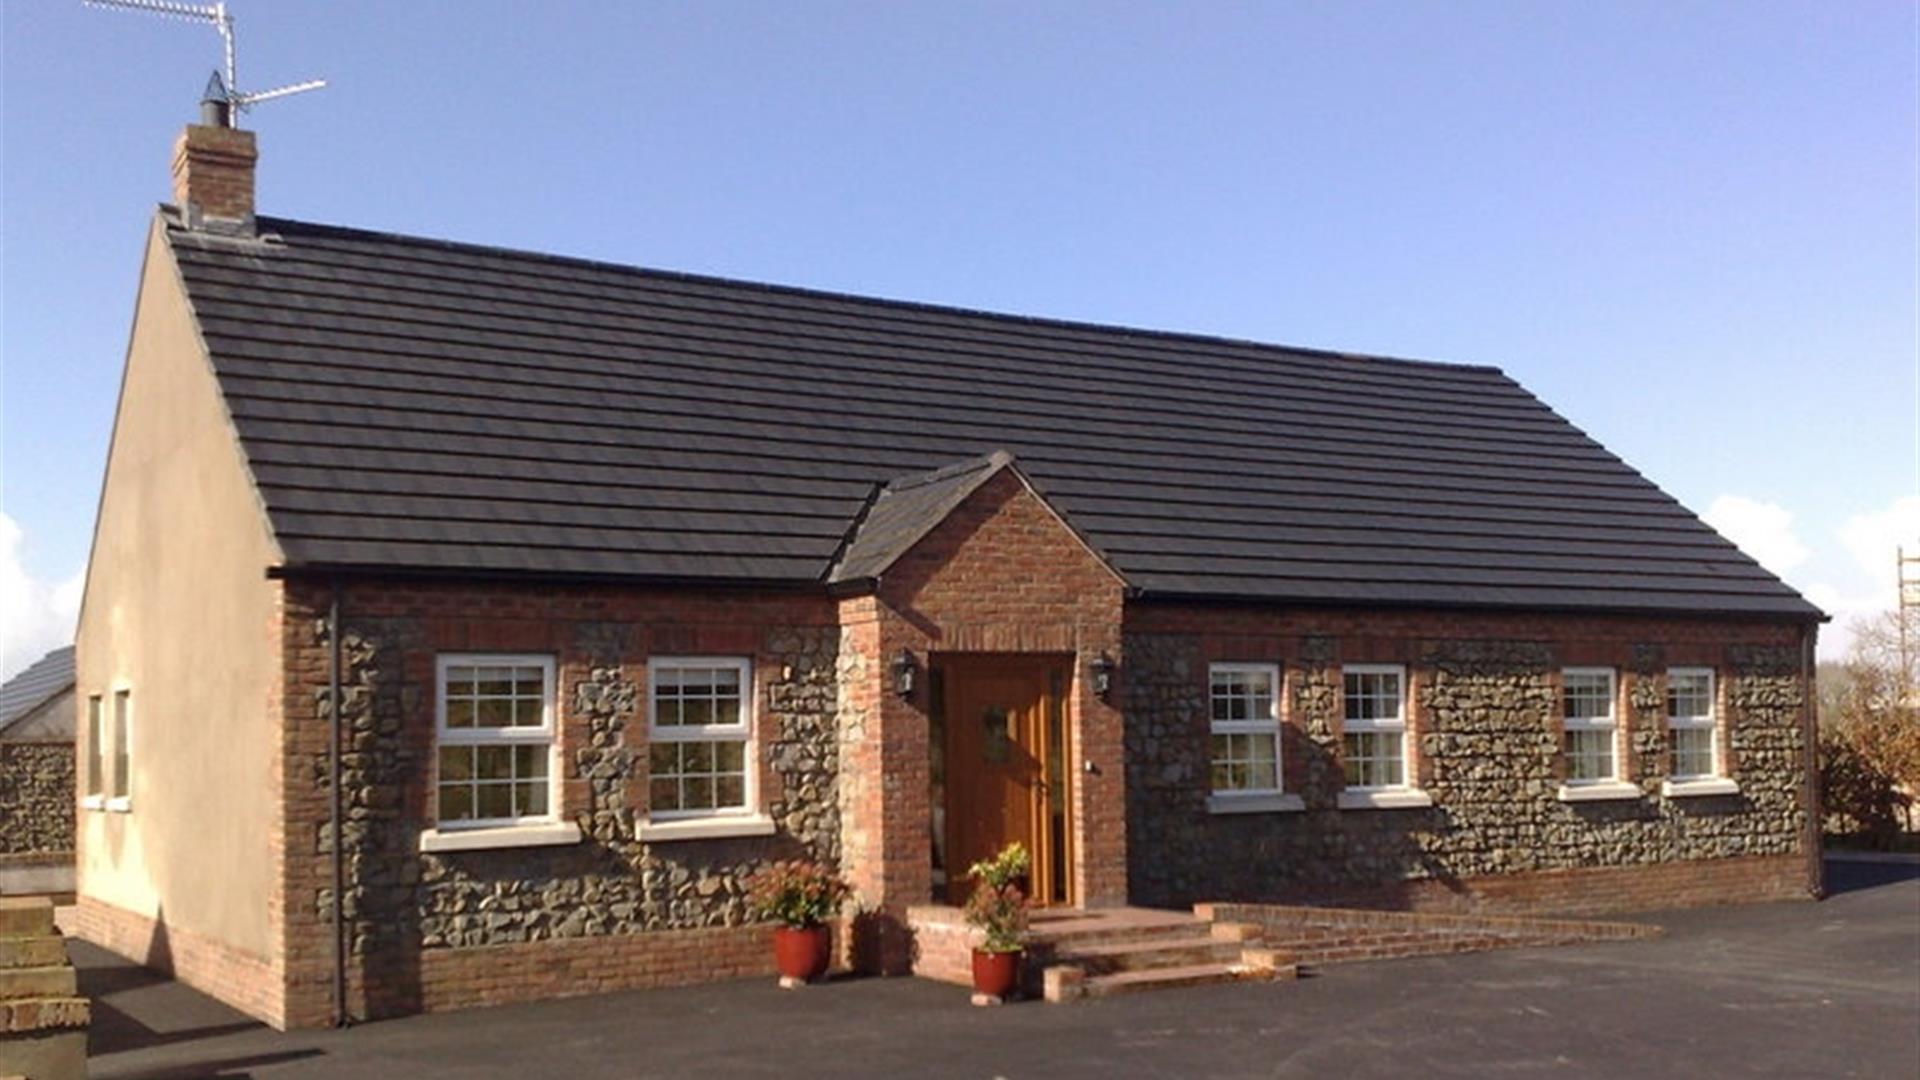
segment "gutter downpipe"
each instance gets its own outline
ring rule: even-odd
[[[1816,899],[1824,899],[1827,894],[1822,846],[1824,821],[1824,794],[1821,781],[1822,775],[1818,707],[1817,666],[1817,623],[1807,622],[1802,629],[1803,708],[1803,728],[1808,757],[1806,782],[1808,822],[1805,834],[1809,854],[1808,881],[1810,894]]]
[[[331,848],[333,966],[332,981],[333,1027],[347,1027],[346,1000],[346,969],[343,882],[344,846],[342,834],[341,760],[343,647],[340,615],[342,590],[338,576],[330,579],[330,598],[328,618],[329,640],[329,755],[329,825]]]

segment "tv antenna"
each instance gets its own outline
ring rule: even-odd
[[[238,114],[260,102],[322,88],[328,85],[324,79],[316,79],[261,91],[241,91],[238,84],[234,20],[223,0],[210,5],[183,3],[172,0],[85,0],[86,5],[145,12],[166,17],[213,24],[222,37],[224,49],[224,79],[220,70],[214,71],[202,100],[206,121],[210,126],[233,127]]]

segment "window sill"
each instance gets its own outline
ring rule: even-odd
[[[1414,809],[1431,807],[1433,803],[1431,796],[1425,791],[1412,788],[1390,789],[1349,789],[1339,792],[1337,805],[1341,809]]]
[[[656,842],[682,840],[765,836],[774,834],[776,830],[775,822],[765,815],[753,814],[639,822],[637,826],[637,837],[644,842]]]
[[[571,822],[546,824],[469,828],[428,828],[421,833],[419,843],[420,852],[437,852],[568,845],[578,843],[582,835],[577,825]]]
[[[120,813],[127,813],[131,811],[131,797],[115,797],[107,800],[105,806],[108,811]]]
[[[1736,781],[1728,777],[1701,777],[1692,779],[1674,780],[1665,780],[1662,785],[1662,795],[1671,798],[1732,795],[1740,793],[1740,786]]]
[[[82,808],[96,811],[105,809],[106,804],[103,796],[97,795],[89,795],[82,798],[81,803]]]
[[[1243,814],[1305,811],[1303,798],[1299,794],[1277,793],[1248,795],[1220,794],[1210,795],[1207,801],[1207,811],[1212,814]]]
[[[1557,797],[1561,802],[1616,801],[1638,799],[1644,794],[1637,784],[1621,781],[1602,781],[1593,783],[1575,784],[1562,783],[1558,788]]]

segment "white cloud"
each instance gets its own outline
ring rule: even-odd
[[[1783,577],[1806,561],[1813,554],[1794,532],[1792,513],[1782,506],[1738,495],[1723,495],[1714,499],[1702,516],[1708,524],[1775,575]]]
[[[1894,605],[1897,579],[1896,556],[1898,548],[1904,547],[1909,555],[1920,556],[1920,496],[1907,496],[1895,500],[1884,510],[1851,515],[1838,529],[1839,539],[1860,568],[1885,596],[1881,603],[1883,607]]]
[[[52,583],[37,580],[27,571],[20,557],[25,535],[17,523],[7,514],[0,513],[0,679],[8,678],[54,648],[72,641],[84,582],[84,569],[64,581]]]

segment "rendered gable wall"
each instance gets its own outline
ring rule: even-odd
[[[264,573],[278,559],[159,227],[150,234],[77,638],[77,760],[83,777],[88,748],[87,697],[98,694],[109,706],[116,687],[131,691],[131,809],[124,811],[81,808],[77,821],[81,936],[180,976],[259,1016],[273,1013],[281,996],[270,970],[279,948],[271,910],[277,853],[270,846],[279,811],[276,774],[279,588]]]

